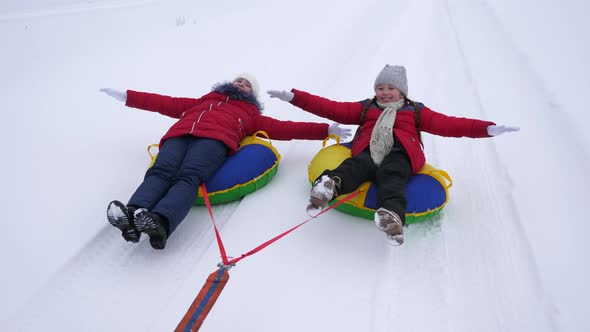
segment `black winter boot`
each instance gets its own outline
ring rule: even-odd
[[[136,243],[139,241],[141,234],[135,227],[133,221],[133,211],[137,208],[133,207],[129,207],[129,208],[119,201],[115,200],[108,205],[107,212],[107,218],[109,222],[112,226],[117,227],[122,233],[123,238],[127,241]]]
[[[156,213],[152,213],[143,208],[140,208],[135,211],[134,216],[135,224],[138,231],[145,233],[150,237],[150,243],[153,249],[164,249],[165,247],[168,235],[168,222],[166,218]]]

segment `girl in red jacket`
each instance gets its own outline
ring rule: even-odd
[[[258,84],[254,77],[248,74],[237,75],[232,82],[219,83],[213,86],[213,91],[199,98],[178,98],[130,90],[124,92],[111,89],[100,89],[104,92],[131,107],[156,112],[178,119],[160,141],[160,149],[154,165],[147,171],[144,179],[126,205],[116,200],[110,203],[107,210],[107,216],[109,223],[121,230],[123,236],[127,241],[138,242],[142,232],[149,236],[151,245],[154,249],[163,249],[168,238],[186,216],[197,197],[199,185],[207,180],[221,167],[228,155],[237,151],[240,140],[260,130],[266,131],[270,138],[280,140],[302,139],[323,140],[331,133],[348,135],[350,131],[335,124],[282,121],[261,115],[262,107],[258,100]]]
[[[375,97],[358,102],[338,102],[293,89],[289,91],[268,90],[270,97],[281,99],[311,113],[345,124],[360,125],[352,143],[352,157],[345,160],[335,170],[325,170],[315,181],[311,190],[308,211],[312,214],[325,208],[331,200],[341,194],[353,192],[365,181],[371,181],[377,186],[377,210],[375,214],[375,223],[396,246],[404,243],[403,230],[406,208],[405,188],[411,176],[421,169],[426,163],[420,140],[420,130],[440,136],[482,138],[519,130],[517,127],[497,126],[492,122],[473,119],[454,117],[435,112],[422,104],[409,99],[405,67],[386,65],[378,75],[374,83]]]

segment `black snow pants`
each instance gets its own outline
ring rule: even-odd
[[[392,150],[386,157],[385,157],[380,166],[375,165],[370,155],[369,147],[356,156],[344,160],[336,169],[323,171],[322,175],[327,175],[331,177],[338,176],[341,180],[340,188],[337,189],[339,195],[350,193],[357,189],[360,185],[366,181],[371,181],[376,186],[377,192],[377,208],[384,208],[397,213],[405,225],[405,216],[407,205],[405,194],[405,189],[412,174],[412,168],[408,155],[397,141]]]

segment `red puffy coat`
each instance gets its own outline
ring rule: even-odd
[[[490,137],[487,133],[487,127],[494,124],[493,122],[449,116],[434,111],[420,104],[420,130],[436,135],[448,137],[466,137],[477,138]],[[338,102],[293,89],[294,97],[291,103],[302,109],[322,117],[344,124],[360,124],[363,102]],[[419,141],[414,116],[414,108],[408,101],[397,113],[393,129],[395,139],[399,141],[405,149],[411,162],[413,174],[417,172],[425,165],[425,156]],[[353,141],[352,150],[352,156],[357,155],[369,146],[372,130],[383,109],[371,104],[367,111],[365,120],[358,134]]]
[[[240,140],[246,136],[251,135],[260,130],[265,131],[271,139],[283,140],[300,139],[322,140],[328,136],[328,124],[322,123],[283,121],[261,115],[259,110],[254,104],[241,100],[233,99],[226,95],[218,92],[211,92],[199,98],[184,98],[172,97],[156,94],[127,90],[127,97],[126,106],[160,113],[164,115],[179,119],[161,139],[160,144],[169,138],[190,135],[218,140],[222,142],[233,152],[237,151]]]

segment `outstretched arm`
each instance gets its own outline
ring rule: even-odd
[[[183,112],[200,102],[200,99],[186,98],[180,98],[172,97],[151,93],[140,92],[129,90],[125,92],[109,88],[103,88],[99,90],[122,102],[125,102],[126,106],[160,113],[161,114],[175,118],[179,118]]]
[[[423,107],[420,112],[421,119],[420,122],[420,129],[426,132],[436,135],[447,137],[460,137],[481,138],[490,137],[487,132],[487,127],[495,125],[493,122],[467,118],[450,116],[433,111],[427,107]]]
[[[309,140],[323,140],[331,134],[339,136],[342,140],[346,140],[351,134],[350,129],[340,127],[340,124],[336,123],[329,125],[325,123],[301,122],[279,120],[266,116],[259,116],[253,132],[261,130],[265,131],[271,139],[282,140],[302,139]]]
[[[449,137],[461,137],[480,138],[497,136],[505,133],[519,131],[519,127],[501,125],[497,125],[493,122],[475,119],[460,117],[448,116],[444,114],[433,111],[427,107],[421,108],[421,122],[420,126],[422,130],[437,135]]]
[[[291,91],[277,90],[269,90],[267,92],[271,98],[276,98],[290,103],[304,110],[316,115],[344,124],[358,124],[359,122],[362,106],[359,102],[338,102],[310,94],[306,92],[293,89]]]

